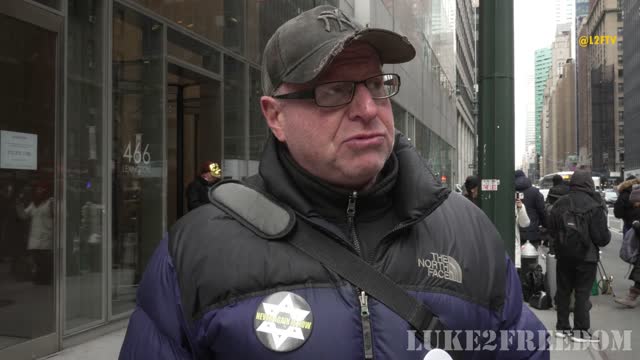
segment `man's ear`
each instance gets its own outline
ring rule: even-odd
[[[268,96],[262,96],[260,100],[261,108],[263,115],[265,118],[269,127],[276,138],[281,142],[285,142],[286,138],[285,134],[283,120],[284,122],[283,116],[281,111],[282,105],[277,100],[272,97]]]

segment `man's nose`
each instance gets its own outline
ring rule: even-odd
[[[356,87],[354,97],[350,105],[349,114],[350,119],[354,120],[365,121],[369,121],[377,116],[377,105],[374,99],[373,99],[369,90],[364,84],[358,84]]]

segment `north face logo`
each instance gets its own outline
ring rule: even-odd
[[[356,28],[349,18],[348,18],[338,9],[333,10],[321,12],[317,19],[323,20],[325,25],[325,31],[330,32],[332,31],[331,26],[329,19],[334,19],[338,23],[339,29],[341,32],[345,30],[345,27],[343,27],[343,24],[350,26],[354,31]]]
[[[428,269],[428,276],[436,277],[457,282],[462,284],[462,269],[456,260],[450,256],[437,254],[438,253],[431,253],[431,258],[418,258],[418,267],[420,267]]]

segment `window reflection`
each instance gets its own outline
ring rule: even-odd
[[[233,51],[239,53],[244,51],[245,20],[244,15],[244,1],[234,0],[185,0],[181,1],[169,0],[135,0],[139,3],[153,10],[177,24]]]
[[[269,130],[265,119],[263,118],[260,106],[260,97],[262,96],[261,81],[261,73],[258,69],[250,68],[250,89],[249,97],[250,127],[249,131],[250,135],[249,144],[250,148],[249,161],[249,176],[258,172],[258,165],[263,148],[266,141]]]
[[[247,167],[245,145],[246,136],[245,133],[246,126],[245,117],[246,102],[245,89],[245,64],[229,56],[224,56],[224,75],[225,77],[224,86],[224,165],[225,177],[229,176],[233,178],[241,178],[247,175]]]
[[[0,13],[0,80],[0,107],[2,111],[0,118],[0,141],[3,153],[0,157],[0,349],[43,336],[55,332],[54,250],[58,225],[56,221],[57,195],[55,190],[56,98],[56,56],[57,34]]]
[[[115,315],[130,310],[135,306],[135,292],[146,264],[162,235],[163,227],[163,193],[164,151],[162,122],[163,116],[163,84],[162,28],[160,24],[116,4],[114,8],[113,28],[113,121],[112,185],[113,200],[112,215],[113,237],[113,286],[112,310]]]
[[[65,183],[67,223],[66,254],[65,330],[70,330],[103,319],[103,243],[103,218],[104,214],[102,169],[104,164],[102,150],[103,140],[103,112],[102,93],[103,89],[102,52],[103,18],[99,1],[68,0],[68,60],[67,95],[67,174]]]

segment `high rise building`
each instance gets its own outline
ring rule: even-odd
[[[552,62],[551,55],[551,48],[543,48],[535,51],[535,68],[534,72],[535,80],[535,127],[536,131],[535,140],[536,151],[538,154],[542,154],[542,135],[541,131],[542,129],[541,120],[544,96],[544,92],[549,72],[551,69]]]
[[[565,71],[575,71],[574,66],[567,66],[568,62],[573,65],[573,61],[568,61],[571,57],[571,31],[573,22],[557,25],[555,38],[551,47],[551,65],[543,93],[542,154],[543,161],[542,168],[542,174],[565,170],[564,165],[568,156],[575,154],[575,140],[570,143],[574,145],[574,150],[569,151],[563,147],[559,149],[558,139],[567,137],[563,134],[559,134],[558,129],[564,129],[564,123],[570,123],[575,130],[575,111],[568,112],[565,108],[568,104],[569,99],[563,98],[569,96],[575,96],[575,88],[571,93],[567,89],[570,78],[571,85],[575,87],[573,74],[569,75]],[[561,92],[558,88],[560,84],[564,85]],[[575,103],[570,100],[575,108]]]
[[[591,44],[578,51],[578,82],[580,87],[578,91],[579,147],[581,164],[591,167],[592,171],[603,176],[619,176],[624,164],[624,108],[623,25],[623,14],[620,0],[591,0],[589,14],[583,22],[580,31],[580,35],[589,36],[610,36],[609,42],[600,44]]]
[[[475,23],[475,14],[471,0],[456,0],[456,89],[457,99],[456,103],[458,130],[458,171],[460,182],[468,176],[475,173],[477,140],[477,113],[476,109],[477,94],[475,89],[476,75]]]
[[[625,0],[623,7],[624,12],[623,29],[623,35],[625,40],[623,44],[624,82],[623,88],[626,101],[624,109],[620,114],[619,126],[622,126],[624,130],[624,162],[624,177],[632,174],[640,178],[640,133],[640,55],[640,16],[640,1],[636,0]]]

